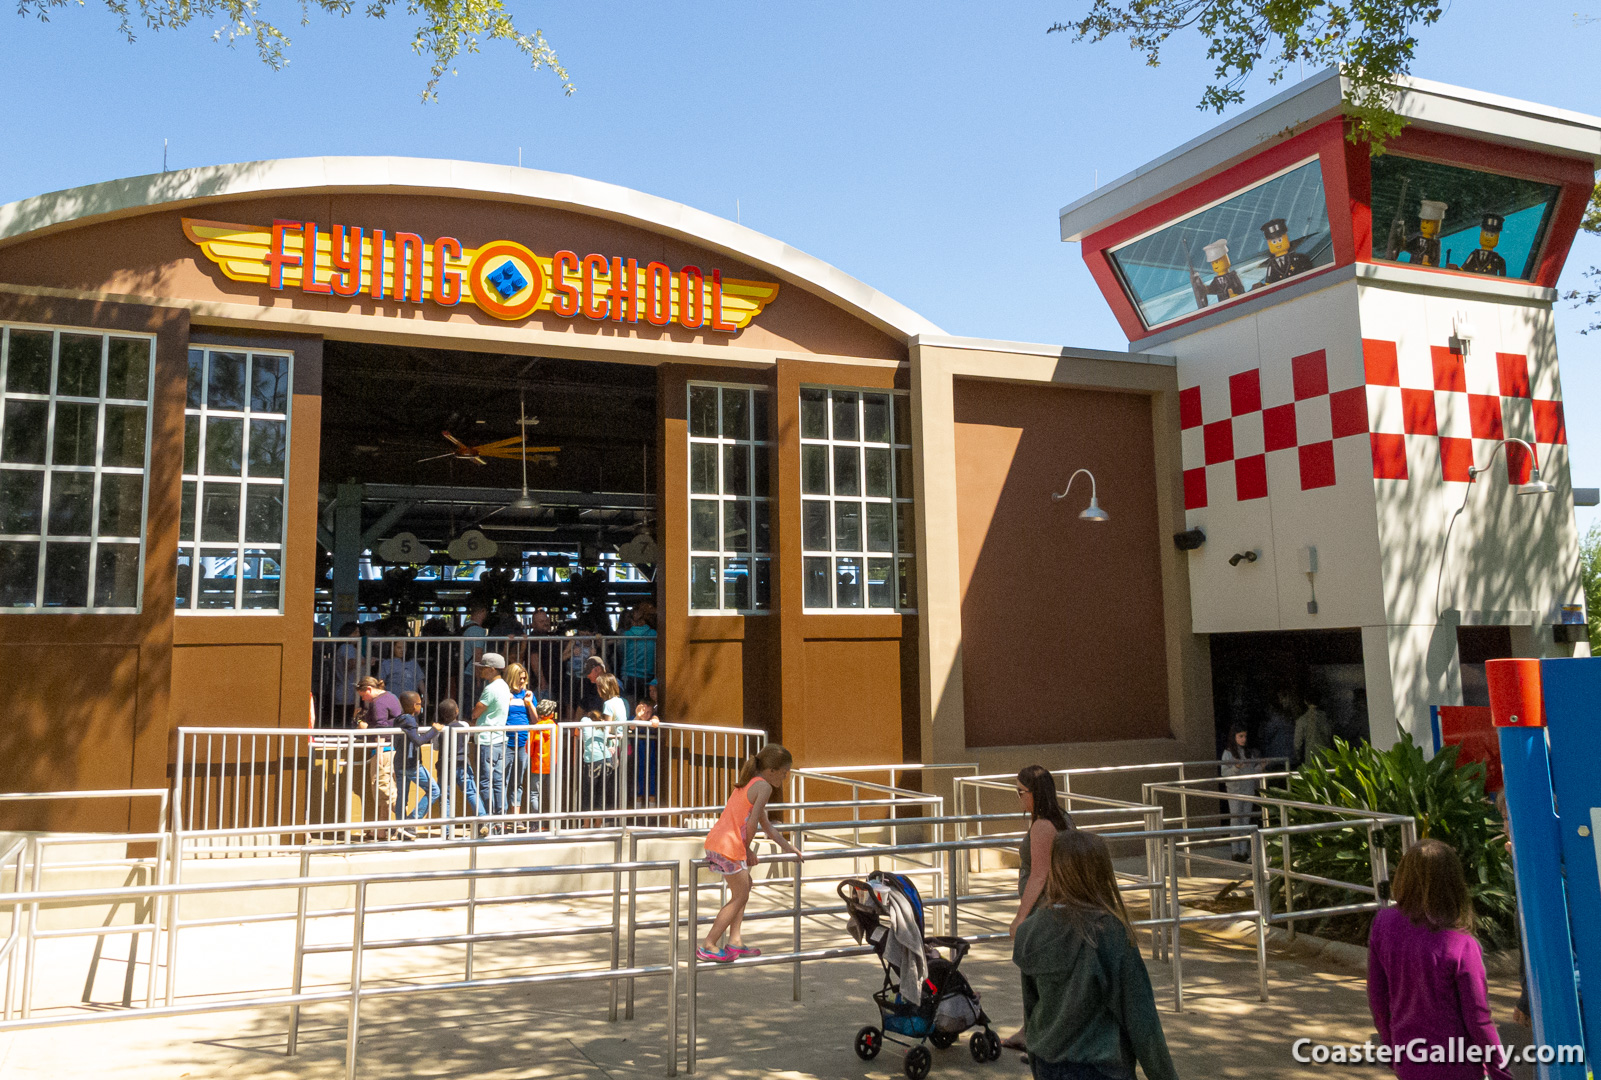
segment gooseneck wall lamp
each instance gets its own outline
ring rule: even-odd
[[[1556,490],[1550,483],[1541,479],[1535,448],[1525,440],[1514,438],[1499,440],[1493,449],[1489,458],[1483,466],[1471,465],[1468,470],[1469,483],[1462,502],[1453,514],[1447,527],[1441,553],[1436,586],[1436,616],[1442,614],[1440,603],[1445,562],[1449,549],[1450,536],[1456,520],[1465,510],[1473,490],[1472,482],[1488,471],[1503,448],[1509,444],[1518,444],[1528,453],[1530,464],[1528,480],[1518,486],[1518,495],[1523,496],[1541,496],[1551,494]]]
[[[1069,493],[1073,483],[1079,475],[1084,475],[1089,478],[1091,486],[1091,496],[1088,506],[1078,515],[1081,520],[1097,522],[1105,522],[1109,520],[1108,512],[1098,506],[1095,478],[1089,470],[1080,468],[1071,475],[1066,488],[1060,493],[1052,493],[1053,500],[1063,500]]]

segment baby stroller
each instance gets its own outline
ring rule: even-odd
[[[881,1016],[880,1024],[862,1027],[855,1039],[855,1051],[863,1061],[877,1057],[886,1039],[908,1046],[903,1068],[909,1080],[924,1080],[930,1070],[933,1058],[926,1042],[941,1050],[950,1046],[968,1029],[982,1026],[969,1039],[969,1051],[976,1062],[996,1061],[1001,1055],[1001,1039],[992,1029],[976,993],[958,968],[971,945],[960,937],[924,937],[923,907],[916,886],[904,876],[875,870],[865,879],[845,879],[836,889],[847,908],[849,930],[858,942],[872,946],[884,969],[884,987],[873,995]],[[903,995],[903,966],[916,966],[905,950],[910,947],[909,923],[915,924],[915,944],[928,968],[916,1004]]]

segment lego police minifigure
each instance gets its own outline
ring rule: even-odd
[[[1429,267],[1441,267],[1440,231],[1447,208],[1447,203],[1426,199],[1421,201],[1419,215],[1419,232],[1410,237],[1404,249],[1411,263]]]
[[[1231,269],[1231,263],[1228,252],[1228,244],[1226,239],[1219,239],[1203,247],[1203,251],[1215,274],[1214,280],[1206,286],[1206,292],[1217,297],[1220,302],[1245,294],[1246,290],[1237,273]]]
[[[1286,221],[1282,218],[1275,218],[1260,226],[1266,239],[1269,255],[1265,265],[1267,275],[1257,287],[1272,284],[1312,269],[1312,261],[1307,255],[1292,250]]]
[[[1498,244],[1504,221],[1502,214],[1486,213],[1482,219],[1480,237],[1480,247],[1471,253],[1462,263],[1461,269],[1466,272],[1506,277],[1506,262],[1494,249]]]

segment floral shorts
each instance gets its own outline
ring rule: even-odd
[[[736,874],[746,869],[746,863],[742,860],[738,861],[730,859],[718,853],[707,851],[707,857],[710,868],[718,873],[726,876]]]

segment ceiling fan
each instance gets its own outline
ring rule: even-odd
[[[556,446],[535,447],[526,445],[525,434],[475,445],[467,445],[447,430],[440,433],[451,445],[451,449],[445,453],[418,459],[418,463],[449,458],[469,460],[481,465],[487,465],[486,458],[526,461],[530,457],[537,459],[546,459],[562,450]]]

